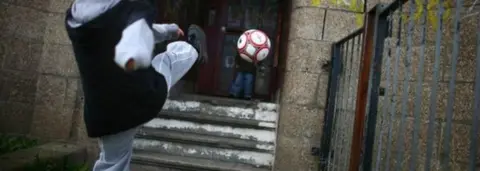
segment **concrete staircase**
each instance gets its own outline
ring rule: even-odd
[[[185,95],[167,101],[162,112],[155,119],[144,125],[139,132],[134,142],[135,153],[132,160],[133,166],[132,170],[139,171],[159,170],[164,171],[269,171],[273,165],[276,134],[275,130],[278,116],[277,105],[269,103],[261,103],[223,98],[219,98],[189,95]]]

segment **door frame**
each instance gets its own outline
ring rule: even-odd
[[[292,0],[279,0],[279,7],[277,13],[275,36],[270,39],[275,39],[275,44],[273,47],[272,52],[274,52],[273,59],[270,76],[269,87],[269,91],[267,95],[262,95],[254,94],[254,97],[264,99],[269,101],[273,100],[277,91],[280,87],[279,82],[280,78],[278,77],[283,77],[282,71],[281,73],[279,66],[279,62],[280,58],[286,58],[286,54],[281,52],[287,48],[288,42],[288,38],[289,24],[289,20],[288,22],[290,12],[289,7],[291,7],[291,3],[288,2]],[[220,26],[227,26],[228,16],[228,4],[223,0],[221,12],[222,17]],[[220,77],[218,72],[216,72],[215,75],[214,85],[215,89],[219,89],[217,88]],[[221,56],[217,56],[215,66],[216,70],[220,69],[221,60]],[[241,33],[237,31],[227,33],[223,33],[219,38],[219,42],[224,40],[225,35],[230,34],[234,34]],[[216,54],[221,55],[223,50],[222,42],[220,42],[218,48],[219,53]],[[224,95],[220,92],[216,92],[215,95]],[[262,7],[266,5],[268,4],[262,4]]]
[[[215,90],[217,89],[218,74],[216,74],[219,68],[217,65],[219,64],[220,60],[219,58],[221,54],[221,40],[223,40],[224,36],[221,32],[220,28],[224,20],[225,7],[226,1],[224,0],[206,0],[202,10],[204,19],[206,18],[201,26],[203,27],[205,32],[207,36],[207,52],[209,56],[208,62],[198,66],[199,68],[197,75],[198,78],[196,84],[196,93],[202,94],[213,95],[218,95]],[[214,20],[211,26],[209,24],[210,10],[214,10],[215,12]]]
[[[205,0],[198,9],[202,19],[195,23],[199,25],[205,29],[208,25],[209,10],[214,6],[216,14],[214,23],[211,27],[210,34],[213,32],[218,32],[212,36],[208,36],[208,48],[209,60],[207,64],[198,65],[199,72],[197,74],[197,78],[195,82],[196,88],[195,92],[201,94],[221,96],[225,96],[224,92],[219,92],[218,90],[220,75],[222,60],[221,56],[223,51],[223,41],[226,35],[231,33],[225,33],[221,31],[221,27],[227,25],[228,17],[228,0]],[[290,23],[291,7],[292,5],[291,0],[279,0],[279,7],[277,13],[276,37],[272,37],[271,39],[275,39],[274,49],[271,51],[275,53],[272,57],[274,57],[271,68],[269,87],[269,91],[268,95],[260,97],[257,95],[255,97],[270,101],[274,100],[279,89],[283,84],[283,80],[285,68],[285,62],[287,57],[288,37]],[[169,22],[171,20],[158,15],[157,21]],[[206,75],[198,75],[201,73]]]
[[[214,74],[213,83],[214,90],[213,94],[219,96],[224,96],[223,92],[219,91],[220,74],[220,70],[222,65],[222,59],[221,55],[223,54],[223,42],[225,38],[227,33],[223,32],[220,27],[226,26],[228,19],[228,0],[220,0],[221,2],[220,6],[219,11],[221,17],[217,26],[218,26],[219,35],[217,40],[216,47],[217,50],[214,64]]]
[[[277,20],[278,28],[277,26],[275,57],[274,65],[276,69],[272,74],[272,78],[270,86],[270,95],[269,99],[272,101],[278,101],[277,96],[280,92],[281,87],[283,87],[286,68],[286,63],[288,56],[288,49],[290,28],[292,9],[293,4],[292,0],[280,0],[281,2],[280,6],[278,13]]]

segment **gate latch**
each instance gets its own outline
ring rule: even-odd
[[[318,147],[312,147],[311,150],[311,155],[316,156],[320,156],[320,148]]]

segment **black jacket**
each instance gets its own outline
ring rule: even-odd
[[[240,57],[241,56],[237,54],[235,58],[236,70],[238,72],[243,72],[252,73],[252,74],[256,73],[256,65],[254,63],[250,62],[247,61]]]
[[[90,137],[98,137],[118,133],[138,126],[154,118],[161,109],[166,100],[167,92],[167,85],[164,77],[156,72],[153,68],[143,69],[132,72],[126,72],[119,67],[114,62],[114,50],[121,37],[122,31],[127,26],[137,20],[143,18],[152,24],[156,13],[154,6],[150,0],[142,0],[132,1],[122,0],[121,2],[103,14],[89,22],[77,28],[72,28],[65,22],[68,34],[71,41],[80,73],[85,97],[84,116],[87,132]],[[72,17],[70,9],[67,12],[66,21]]]

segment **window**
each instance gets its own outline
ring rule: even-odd
[[[250,29],[261,29],[267,31],[265,32],[274,33],[276,28],[277,16],[279,1],[277,0],[228,0],[228,12],[227,27],[235,28]],[[272,34],[268,36],[273,36]]]

